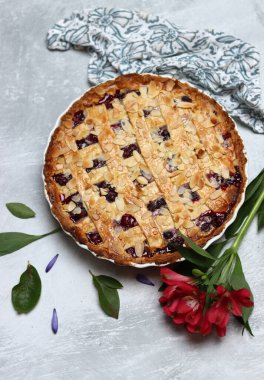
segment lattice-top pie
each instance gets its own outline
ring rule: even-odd
[[[243,195],[246,182],[245,169],[246,159],[243,152],[243,144],[232,121],[222,107],[206,95],[187,84],[177,80],[151,75],[130,74],[122,76],[91,89],[75,102],[63,116],[53,134],[47,151],[44,172],[46,188],[53,212],[65,231],[69,232],[76,240],[98,256],[111,259],[116,263],[126,265],[154,263],[161,264],[173,262],[180,258],[179,254],[171,249],[171,241],[183,245],[183,239],[177,234],[178,229],[201,246],[213,237],[221,233],[232,216]]]

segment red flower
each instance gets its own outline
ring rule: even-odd
[[[194,283],[194,278],[183,276],[167,268],[162,268],[160,271],[163,281],[169,285],[164,291],[163,296],[159,299],[162,305],[165,313],[170,316],[175,324],[184,324],[188,331],[192,333],[200,331],[202,326],[203,335],[209,334],[211,330],[211,325],[208,320],[204,318],[203,313],[206,295],[206,293],[198,288]]]
[[[215,325],[218,335],[222,337],[226,335],[226,327],[228,323],[230,311],[234,316],[242,316],[242,306],[247,307],[252,307],[253,303],[250,299],[250,291],[246,288],[238,290],[234,290],[229,292],[224,286],[220,285],[216,287],[217,294],[212,296],[215,298],[218,298],[213,304],[208,311],[208,319],[211,323]]]
[[[221,337],[225,336],[230,313],[236,316],[242,316],[242,306],[247,307],[253,306],[253,303],[250,299],[250,291],[247,289],[234,290],[229,292],[224,286],[220,285],[216,287],[216,293],[211,293],[211,307],[205,312],[205,306],[206,292],[198,288],[193,278],[181,275],[167,268],[162,268],[160,272],[162,280],[168,285],[159,301],[162,304],[164,312],[169,316],[176,325],[180,324],[184,324],[187,330],[192,333],[197,332],[203,335],[208,335],[212,330],[212,326],[215,325],[218,335]]]

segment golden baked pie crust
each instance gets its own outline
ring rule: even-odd
[[[162,264],[176,262],[180,257],[178,252],[165,252],[169,241],[162,235],[166,231],[181,231],[202,246],[208,241],[222,232],[241,200],[246,184],[244,147],[233,121],[217,102],[197,89],[177,80],[151,75],[128,74],[106,82],[89,90],[67,110],[61,119],[51,138],[46,154],[44,170],[45,186],[51,204],[52,212],[59,221],[65,231],[69,232],[75,239],[97,255],[110,259],[120,265],[147,264]],[[201,228],[200,215],[206,215],[211,210],[218,215],[225,215],[223,222]],[[122,216],[129,214],[135,219],[137,225],[127,228],[121,225]],[[124,159],[124,148],[132,144],[137,144],[130,157]],[[90,234],[99,234],[102,241],[93,245],[86,235]],[[149,204],[163,198],[161,207],[151,212]],[[54,176],[64,174],[66,184],[61,185],[56,181]],[[109,187],[115,191],[110,203],[106,201]],[[91,169],[94,164],[93,160],[105,161],[100,168]],[[239,182],[236,186],[231,183],[239,167]],[[100,188],[95,185],[104,181],[108,184],[108,188]],[[68,197],[78,192],[74,202]],[[77,219],[83,212],[85,217]]]

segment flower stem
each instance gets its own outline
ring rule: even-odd
[[[250,225],[259,209],[261,205],[264,200],[264,189],[263,189],[259,197],[253,207],[251,211],[246,219],[237,235],[237,236],[231,247],[236,253],[240,244]]]

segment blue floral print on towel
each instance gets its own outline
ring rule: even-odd
[[[88,80],[91,86],[120,75],[133,72],[144,73],[151,73],[172,76],[195,85],[217,100],[231,115],[251,128],[255,132],[264,133],[264,113],[261,107],[261,102],[259,82],[259,53],[255,47],[233,36],[212,30],[196,31],[188,31],[175,25],[169,21],[158,16],[122,9],[97,8],[74,13],[68,18],[62,19],[48,31],[47,40],[47,45],[50,50],[85,49],[89,57],[88,72]]]

